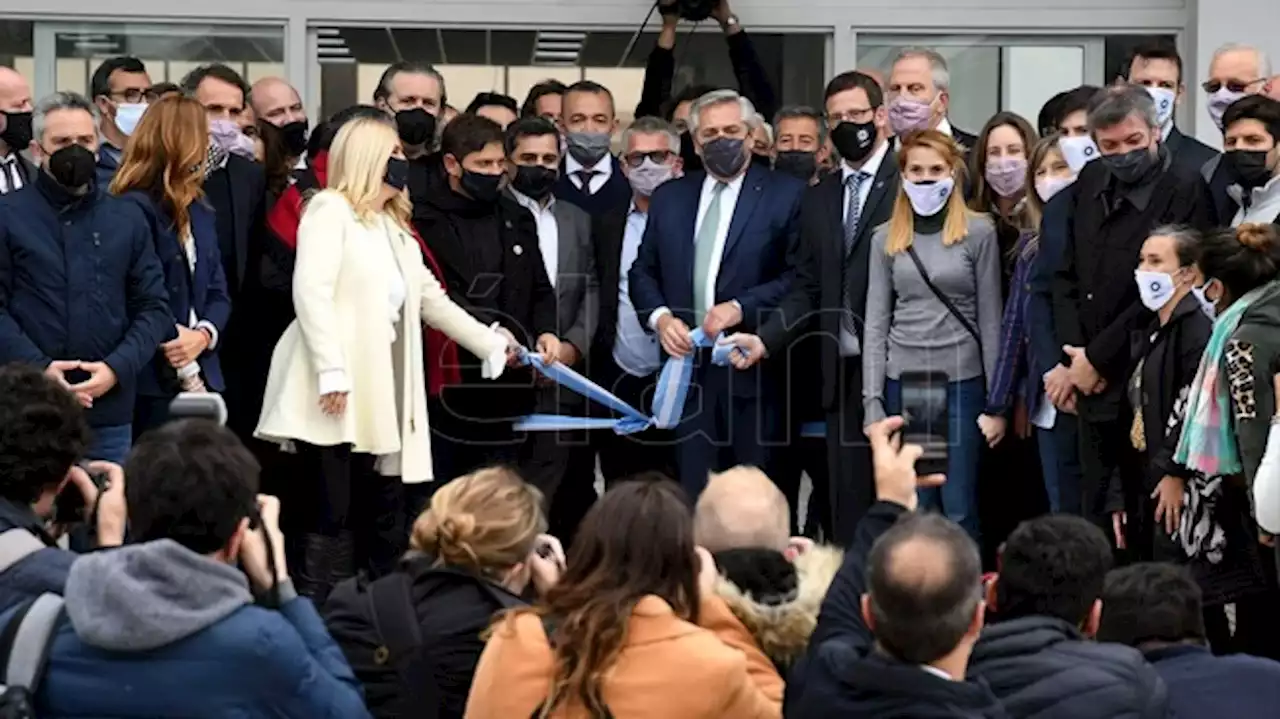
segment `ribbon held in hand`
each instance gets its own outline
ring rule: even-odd
[[[563,364],[546,365],[538,355],[521,347],[520,356],[524,363],[558,384],[578,394],[618,412],[622,416],[617,418],[595,418],[545,414],[532,414],[517,420],[514,426],[515,431],[538,431],[600,429],[611,429],[619,434],[634,434],[649,428],[673,429],[681,420],[693,371],[694,355],[668,358],[660,374],[653,401],[652,414],[646,414],[632,407],[599,385]],[[716,366],[729,366],[732,353],[739,350],[735,345],[725,342],[723,333],[712,342],[700,328],[689,333],[695,347],[712,348],[711,359]]]

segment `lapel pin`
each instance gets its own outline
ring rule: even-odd
[[[514,254],[518,256],[523,254],[523,246],[516,244],[513,249]]]

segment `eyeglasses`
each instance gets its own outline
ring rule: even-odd
[[[841,113],[827,113],[825,116],[828,126],[833,127],[843,122],[865,122],[875,113],[875,108],[866,108],[849,110]]]
[[[1236,80],[1228,80],[1225,83],[1219,80],[1213,79],[1203,82],[1202,87],[1206,93],[1212,94],[1217,92],[1225,86],[1231,93],[1241,93],[1246,92],[1249,87],[1258,83],[1264,82],[1267,78],[1260,78],[1252,81],[1244,82]]]
[[[659,165],[665,165],[675,154],[668,150],[658,150],[650,152],[636,152],[625,154],[623,158],[627,165],[634,169],[640,167],[646,158]]]
[[[114,92],[108,93],[108,96],[113,99],[123,100],[127,104],[138,104],[148,99],[149,90],[132,88],[121,92]]]

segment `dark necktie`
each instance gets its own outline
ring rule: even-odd
[[[24,184],[21,175],[21,171],[19,167],[19,162],[15,153],[10,159],[0,162],[4,170],[7,187],[6,192],[12,192],[21,188]]]
[[[589,196],[594,194],[591,188],[591,180],[597,175],[602,174],[598,171],[593,169],[582,169],[573,174],[578,177],[581,184],[581,189],[583,193]]]
[[[857,241],[861,217],[861,188],[865,180],[870,179],[868,174],[858,170],[845,179],[846,191],[848,195],[847,211],[843,225],[844,232],[843,243],[845,252],[846,266],[842,273],[844,298],[846,311],[842,315],[842,327],[855,337],[858,335],[852,311],[853,304],[852,287],[849,282],[848,259],[852,252]]]

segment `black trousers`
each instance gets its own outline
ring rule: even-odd
[[[845,547],[852,546],[857,525],[875,501],[875,491],[870,448],[863,429],[865,415],[862,397],[863,386],[861,357],[841,357],[837,363],[838,378],[836,404],[827,414],[827,458],[829,470],[829,489],[831,508],[831,525],[835,542]]]
[[[435,482],[442,484],[480,468],[496,465],[515,465],[519,459],[524,438],[514,433],[512,420],[481,420],[468,417],[462,412],[456,412],[437,398],[429,398],[428,406],[432,435],[431,441]]]
[[[550,532],[567,544],[571,542],[578,526],[598,497],[595,487],[595,457],[591,444],[591,438],[588,431],[547,431],[529,433],[521,451],[520,470],[526,481],[539,488],[544,497]]]
[[[619,435],[611,431],[592,431],[592,445],[599,457],[599,466],[607,488],[620,480],[655,471],[673,479],[676,475],[674,446],[675,438],[672,431],[653,428],[631,435]],[[600,385],[631,406],[644,412],[649,411],[658,376],[657,372],[645,377],[637,377],[622,370],[608,353],[601,353],[607,355],[597,360],[593,358],[592,377]]]
[[[1108,536],[1112,535],[1111,520],[1107,510],[1109,484],[1114,474],[1118,472],[1126,504],[1133,511],[1139,511],[1139,497],[1143,488],[1143,457],[1133,446],[1130,437],[1132,420],[1127,407],[1120,407],[1118,419],[1096,419],[1081,417],[1079,424],[1079,446],[1081,474],[1081,502],[1082,516],[1102,527]]]
[[[356,570],[364,569],[379,577],[392,570],[406,549],[404,486],[399,477],[386,477],[375,471],[376,456],[352,451],[351,445],[320,447],[298,442],[299,475],[314,482],[305,508],[311,520],[307,532],[333,538],[349,534],[353,537]]]
[[[788,445],[775,449],[770,460],[769,475],[787,499],[791,512],[791,530],[793,535],[803,534],[811,538],[832,538],[830,494],[830,475],[826,439],[821,437],[799,437],[799,425],[793,425],[793,433]],[[812,490],[805,508],[800,508],[800,497],[803,474],[808,474],[812,484]]]

